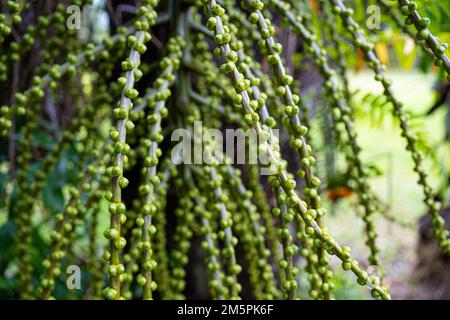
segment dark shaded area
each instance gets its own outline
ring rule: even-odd
[[[417,288],[413,291],[417,291],[413,297],[417,299],[450,299],[450,257],[442,254],[439,249],[437,241],[433,235],[431,219],[429,215],[421,218],[420,222],[418,246],[417,247],[417,264],[414,269],[412,277],[413,281],[417,283]],[[441,210],[441,216],[446,220],[446,229],[450,229],[450,205],[447,206]]]

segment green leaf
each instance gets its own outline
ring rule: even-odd
[[[59,186],[55,185],[51,183],[47,183],[43,191],[43,199],[44,205],[50,212],[54,214],[62,211],[64,207],[64,198],[62,190],[63,189]]]

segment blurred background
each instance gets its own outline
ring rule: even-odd
[[[389,106],[383,106],[380,97],[383,88],[373,79],[373,73],[367,70],[363,57],[359,53],[347,52],[346,58],[351,68],[348,78],[352,92],[352,105],[355,110],[358,140],[363,150],[363,161],[373,167],[373,176],[370,180],[372,188],[384,204],[386,211],[376,219],[381,258],[386,282],[394,299],[450,299],[450,260],[441,256],[431,239],[430,222],[424,217],[426,211],[416,176],[412,169],[412,162],[404,146],[397,123],[391,116]],[[431,60],[411,38],[396,27],[384,10],[380,8],[381,16],[379,28],[367,32],[375,44],[376,54],[387,67],[388,78],[392,79],[394,92],[409,112],[414,129],[423,143],[422,150],[425,154],[432,184],[443,205],[442,214],[450,227],[449,198],[450,143],[450,102],[449,83],[433,64]],[[331,213],[326,219],[334,235],[352,247],[355,255],[363,261],[368,252],[361,234],[355,231],[364,229],[355,212],[354,205],[357,201],[352,193],[343,192],[343,197],[336,197],[333,188],[327,192]],[[422,10],[421,14],[430,18],[432,32],[445,42],[450,42],[450,1],[416,1]],[[370,13],[376,12],[378,1],[346,1],[352,4],[361,25],[373,23]],[[344,284],[338,288],[336,294],[337,298],[369,298],[367,291],[362,288],[345,288]],[[351,283],[346,272],[335,271],[342,284]],[[339,158],[337,164],[339,173]]]

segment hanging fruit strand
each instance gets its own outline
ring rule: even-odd
[[[397,0],[401,13],[406,16],[405,23],[407,25],[414,25],[415,29],[417,30],[416,39],[420,41],[425,41],[424,45],[432,51],[435,59],[435,65],[446,71],[448,80],[450,81],[450,61],[448,57],[445,52],[448,48],[448,44],[442,42],[435,36],[431,32],[428,27],[430,24],[430,19],[421,17],[417,10],[418,6],[415,1],[405,0]]]
[[[329,236],[327,230],[319,226],[315,220],[317,213],[315,210],[308,210],[304,202],[299,197],[292,187],[295,181],[288,178],[287,174],[283,167],[278,164],[278,159],[274,155],[270,146],[266,141],[259,144],[259,148],[264,150],[269,155],[270,163],[277,164],[276,180],[286,193],[289,200],[293,203],[292,207],[296,214],[300,214],[307,225],[306,232],[310,237],[316,237],[321,240],[321,244],[325,250],[334,254],[340,259],[347,270],[352,270],[358,278],[358,282],[362,285],[369,285],[369,277],[366,272],[360,269],[359,265],[356,261],[352,260],[348,252]],[[221,17],[225,14],[225,10],[213,0],[211,1],[203,0],[205,9],[209,17],[208,23],[208,27],[214,30],[216,44],[220,50],[220,54],[225,62],[221,68],[222,72],[228,74],[236,91],[235,103],[243,106],[242,110],[254,130],[258,134],[262,134],[262,128],[256,113],[250,103],[248,92],[250,81],[246,79],[237,69],[232,59],[233,57],[229,43],[231,39],[229,34],[229,29],[225,30]],[[379,279],[376,277],[370,281],[373,283],[372,294],[376,297],[386,299],[390,298],[386,288],[381,285]]]
[[[374,50],[374,45],[365,38],[363,30],[352,17],[353,10],[348,8],[339,0],[332,0],[334,5],[333,12],[341,17],[344,26],[350,34],[355,47],[360,49],[364,54],[369,67],[375,74],[375,80],[381,83],[383,87],[385,97],[393,106],[393,116],[399,120],[402,134],[406,141],[406,149],[410,152],[414,165],[414,170],[419,176],[418,182],[422,187],[424,195],[424,202],[428,208],[428,212],[432,219],[433,223],[433,234],[438,239],[439,245],[443,253],[450,254],[450,241],[449,237],[450,233],[444,226],[445,222],[439,213],[440,205],[435,199],[433,191],[429,183],[427,174],[423,166],[424,157],[423,153],[419,150],[416,143],[417,139],[416,135],[411,129],[409,123],[409,116],[404,109],[402,104],[394,95],[392,88],[392,82],[386,78],[384,71],[384,67],[378,58]]]

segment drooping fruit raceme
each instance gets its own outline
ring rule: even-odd
[[[0,82],[8,89],[0,93],[0,143],[9,154],[0,158],[0,169],[6,168],[12,182],[5,188],[11,231],[10,247],[5,250],[6,264],[18,285],[10,291],[24,299],[185,299],[203,297],[215,299],[300,299],[332,299],[339,295],[331,257],[353,275],[355,284],[367,287],[376,299],[390,299],[387,285],[379,275],[372,276],[364,269],[369,264],[382,268],[383,248],[378,245],[376,214],[381,207],[371,183],[360,145],[349,82],[350,63],[345,50],[360,50],[389,102],[412,157],[432,220],[435,235],[444,254],[450,252],[449,239],[423,163],[424,159],[401,102],[396,98],[373,46],[342,0],[320,1],[317,13],[306,3],[287,0],[259,0],[143,1],[123,17],[115,1],[108,9],[112,19],[102,40],[76,31],[66,32],[64,21],[67,7],[60,3],[43,12],[24,1],[8,1],[0,18]],[[362,216],[369,257],[361,263],[354,259],[350,247],[333,238],[327,227],[328,203],[323,195],[328,187],[322,178],[324,153],[314,140],[330,135],[338,145],[326,146],[339,155],[348,171],[345,183],[352,185]],[[398,8],[383,0],[381,4],[398,27],[414,39],[444,72],[450,71],[445,44],[430,33],[429,20],[420,16],[416,3],[409,0],[397,0]],[[317,98],[329,120],[327,133],[316,130],[315,123],[320,115],[310,111],[303,77],[285,54],[294,51],[315,68],[323,85]],[[257,141],[244,140],[241,147],[265,155],[265,162],[234,164],[236,153],[231,157],[209,131],[226,132],[230,129],[256,135]],[[64,267],[77,263],[88,272],[81,294],[64,289]],[[287,30],[300,47],[282,46]],[[79,0],[72,3],[90,11],[96,3]],[[57,210],[48,206],[54,196],[60,205]],[[320,27],[311,23],[318,16]],[[35,50],[39,59],[29,59]],[[352,40],[342,44],[342,37]]]

